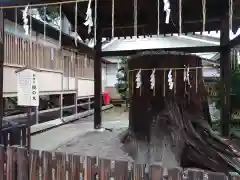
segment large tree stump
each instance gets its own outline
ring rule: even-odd
[[[147,52],[130,57],[128,62],[129,76],[129,86],[131,99],[130,104],[130,110],[129,115],[130,125],[129,129],[137,140],[143,140],[157,144],[159,139],[162,139],[162,136],[168,136],[171,142],[171,146],[174,146],[173,151],[183,167],[194,167],[207,169],[215,171],[227,172],[231,170],[240,172],[238,168],[240,164],[236,158],[237,154],[233,151],[231,147],[226,144],[223,139],[216,135],[212,130],[210,126],[211,119],[208,108],[207,93],[205,89],[202,73],[202,63],[200,58],[196,56],[176,53],[155,53]],[[184,81],[184,66],[190,66],[190,84]],[[150,89],[150,77],[153,69],[156,69],[155,76],[155,90]],[[141,79],[142,83],[141,88],[137,89],[135,81],[137,72],[141,69]],[[174,86],[172,90],[169,89],[168,80],[168,73],[171,68],[172,71]]]
[[[184,81],[184,67],[188,65],[190,68],[199,67],[203,66],[199,57],[191,55],[169,54],[170,53],[160,54],[153,54],[150,52],[147,54],[137,55],[130,58],[128,66],[130,71],[129,75],[129,83],[131,96],[130,111],[130,119],[132,126],[132,130],[137,134],[146,136],[150,133],[149,131],[152,124],[152,120],[155,115],[159,112],[165,108],[164,103],[164,99],[176,99],[184,105],[191,113],[199,116],[203,116],[206,121],[211,122],[210,117],[208,109],[207,98],[207,93],[204,86],[202,73],[202,69],[190,69],[190,79],[191,89]],[[135,78],[137,71],[131,71],[134,69],[142,69],[142,85],[140,89],[136,89]],[[155,81],[156,81],[155,94],[154,90],[150,89],[150,76],[153,68],[161,68],[162,70],[156,70]],[[174,85],[173,90],[169,90],[168,83],[168,73],[171,68],[173,77]],[[167,70],[163,70],[164,68]],[[148,69],[150,70],[143,70]]]

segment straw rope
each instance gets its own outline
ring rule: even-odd
[[[65,1],[59,2],[49,3],[33,4],[18,5],[8,6],[0,6],[0,9],[6,9],[19,8],[23,8],[27,6],[28,5],[30,7],[34,7],[49,6],[60,5],[65,4],[76,3],[76,0],[73,1]],[[78,1],[80,0],[77,0]]]

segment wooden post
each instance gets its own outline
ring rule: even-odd
[[[27,147],[29,153],[31,149],[31,127],[32,113],[31,115],[32,112],[31,107],[27,107],[27,114],[28,118],[27,123]]]
[[[36,106],[35,108],[35,112],[36,122],[34,123],[39,124],[39,106]]]
[[[4,18],[3,9],[0,9],[0,145],[2,142],[2,129],[4,108],[3,104],[4,106],[3,91],[3,71],[4,55],[4,38],[5,40],[4,35],[5,37],[4,28]]]
[[[100,9],[98,5],[95,13],[96,13],[95,17],[96,17],[95,23],[96,22],[95,26],[96,30],[96,38],[95,51],[94,70],[94,128],[97,129],[101,128],[101,123],[102,119],[101,114],[102,101],[101,97],[102,89],[102,65],[101,61],[102,41],[101,24],[100,19]],[[97,2],[97,0],[94,1]]]
[[[222,135],[226,137],[229,135],[230,122],[231,118],[230,99],[230,91],[231,81],[230,83],[231,77],[231,66],[230,53],[230,49],[229,47],[225,47],[223,46],[229,43],[229,38],[230,34],[229,29],[229,21],[228,6],[228,2],[221,7],[226,7],[225,12],[224,10],[223,16],[221,20],[221,25],[220,44],[221,48],[220,55],[220,67],[221,87],[221,127]]]

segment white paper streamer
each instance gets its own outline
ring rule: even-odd
[[[163,0],[164,4],[164,10],[166,13],[165,23],[168,24],[169,24],[170,15],[171,9],[170,8],[170,4],[169,0]]]
[[[29,29],[28,20],[27,15],[28,17],[28,11],[29,5],[27,5],[24,10],[23,13],[23,14],[22,18],[24,23],[23,27],[25,32],[25,36],[26,34],[28,37],[29,33]]]
[[[151,89],[154,89],[155,87],[155,70],[156,69],[152,70],[152,73],[150,77]]]
[[[190,81],[190,77],[189,79],[190,73],[189,65],[188,67],[184,69],[184,82],[187,82],[189,86],[191,86]],[[186,66],[185,65],[185,67],[186,67]]]
[[[141,79],[141,71],[140,69],[136,75],[136,88],[139,89],[140,88],[142,84]]]
[[[92,0],[89,0],[88,4],[88,8],[87,8],[85,21],[84,25],[87,26],[88,26],[88,33],[90,34],[91,33],[91,29],[93,26],[92,12],[91,5]]]
[[[169,89],[172,90],[173,88],[173,84],[172,73],[172,69],[171,69],[168,74],[168,79]]]

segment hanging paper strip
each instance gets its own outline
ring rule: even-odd
[[[23,24],[24,22],[23,27],[25,32],[25,36],[26,34],[28,37],[29,33],[29,30],[28,19],[27,15],[28,17],[28,11],[29,5],[27,5],[23,11],[22,20],[23,18]]]
[[[89,0],[88,4],[88,8],[87,8],[85,21],[84,25],[87,26],[88,26],[88,32],[90,35],[91,31],[92,26],[93,28],[92,12],[91,6],[92,0]]]
[[[185,66],[184,73],[184,81],[185,83],[186,81],[191,88],[190,79],[190,70],[189,65],[187,66]]]
[[[136,88],[139,89],[140,88],[142,84],[141,79],[141,71],[140,69],[136,75]]]
[[[166,13],[165,23],[168,24],[169,24],[170,15],[171,9],[170,8],[170,4],[169,0],[163,0],[164,4],[164,10]]]
[[[151,89],[154,89],[155,87],[155,70],[156,69],[152,70],[152,75],[151,73],[150,79]]]
[[[172,73],[172,69],[171,69],[168,74],[168,79],[169,89],[172,90],[173,88],[173,84]]]

